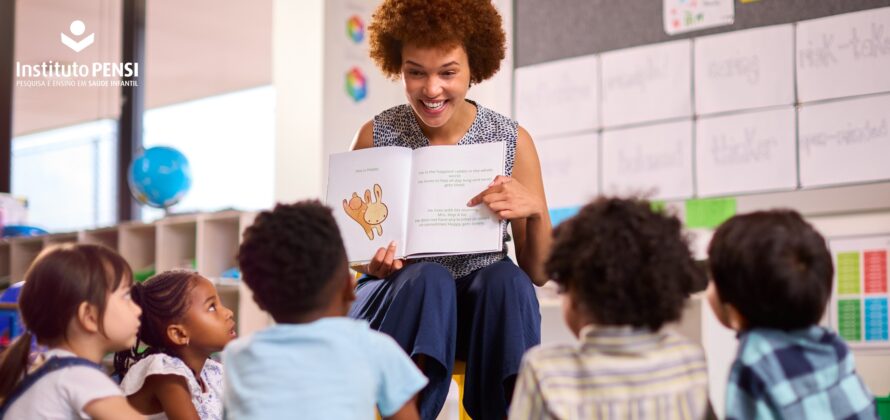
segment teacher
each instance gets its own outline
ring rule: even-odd
[[[504,247],[499,252],[417,259],[407,263],[394,257],[398,243],[379,249],[366,266],[357,268],[366,275],[357,282],[357,296],[349,316],[369,321],[371,327],[392,336],[430,379],[420,396],[419,407],[422,419],[435,419],[444,404],[455,359],[465,361],[466,371],[463,404],[469,415],[476,420],[505,418],[524,351],[540,343],[540,312],[533,284],[541,285],[548,281],[542,266],[549,248],[551,229],[538,158],[530,135],[514,121],[466,98],[469,88],[495,75],[505,54],[505,37],[500,16],[489,0],[384,0],[374,12],[369,29],[370,56],[387,77],[403,81],[407,103],[383,111],[361,127],[353,141],[352,150],[383,146],[424,147],[432,145],[456,146],[492,142],[505,142],[505,176],[495,177],[489,187],[474,197],[468,197],[468,206],[487,205],[504,223]],[[512,228],[518,267],[507,255],[507,221]]]

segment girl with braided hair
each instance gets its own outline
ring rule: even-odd
[[[209,280],[194,272],[181,270],[160,273],[133,287],[131,292],[132,298],[143,310],[136,345],[115,355],[115,372],[122,377],[121,387],[131,405],[151,419],[179,418],[222,419],[222,406],[223,369],[221,364],[209,358],[214,353],[218,352],[236,336],[233,312],[222,304],[214,286]]]

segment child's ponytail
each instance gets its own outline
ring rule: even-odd
[[[16,339],[3,353],[0,363],[0,403],[8,396],[25,373],[27,366],[33,334],[26,330],[23,334]]]
[[[161,272],[142,283],[135,284],[131,289],[131,298],[142,310],[137,341],[133,348],[122,351],[116,353],[114,359],[114,376],[122,379],[131,366],[140,360],[152,354],[164,353],[172,355],[166,334],[167,326],[182,319],[189,307],[188,294],[194,286],[198,275],[194,271],[178,270]]]

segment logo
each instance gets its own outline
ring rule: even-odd
[[[74,40],[63,32],[60,34],[62,43],[70,48],[75,52],[79,52],[93,44],[95,37],[95,33],[92,33],[78,41]],[[76,37],[80,36],[84,33],[86,28],[84,23],[80,20],[76,20],[71,23],[69,28],[71,33]]]
[[[346,93],[356,102],[361,102],[367,95],[367,84],[365,76],[359,68],[353,67],[346,75]]]
[[[347,22],[347,34],[350,39],[357,44],[362,42],[363,38],[364,40],[365,30],[364,23],[358,15],[353,15]]]

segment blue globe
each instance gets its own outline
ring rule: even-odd
[[[174,148],[161,146],[147,149],[130,163],[128,174],[128,182],[131,193],[139,202],[158,208],[167,208],[177,203],[188,191],[191,185],[191,175],[189,163],[185,156]]]

